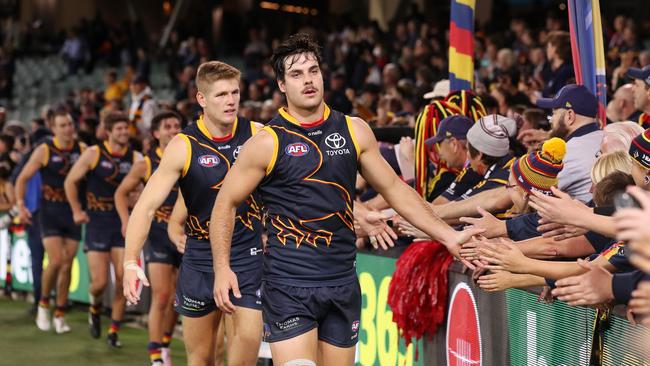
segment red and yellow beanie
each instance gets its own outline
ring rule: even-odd
[[[537,191],[547,195],[552,195],[550,188],[557,185],[557,176],[563,167],[563,159],[566,153],[566,142],[559,138],[551,138],[543,144],[541,151],[533,152],[523,156],[516,161],[512,166],[512,172],[516,180],[518,185],[528,192]]]

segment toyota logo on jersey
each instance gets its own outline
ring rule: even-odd
[[[297,143],[293,143],[289,145],[285,148],[285,153],[290,156],[297,157],[303,156],[307,154],[310,150],[308,145],[304,143],[299,142]]]
[[[334,133],[329,135],[328,135],[325,140],[326,145],[330,148],[333,149],[338,149],[343,148],[346,144],[346,139],[338,133]]]
[[[198,160],[199,164],[204,167],[209,168],[213,167],[219,164],[220,163],[220,159],[215,155],[203,155],[198,158]]]

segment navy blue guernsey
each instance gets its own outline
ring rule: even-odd
[[[78,141],[75,141],[72,146],[68,149],[59,146],[58,142],[54,139],[49,139],[43,142],[46,149],[46,154],[40,170],[42,185],[42,193],[41,206],[45,208],[65,209],[69,211],[70,207],[64,190],[64,181],[73,164],[77,161],[82,152],[82,148]]]
[[[180,135],[186,139],[188,150],[186,163],[179,181],[179,185],[188,213],[185,229],[188,238],[182,264],[188,265],[199,271],[213,272],[211,249],[209,239],[209,228],[212,210],[220,187],[226,175],[235,161],[243,144],[254,134],[254,123],[239,116],[231,135],[221,138],[212,138],[201,117],[196,123],[185,128]],[[261,263],[262,237],[261,213],[258,194],[254,193],[238,207],[232,241],[230,264],[232,269],[237,272],[260,268]]]
[[[119,217],[115,209],[114,198],[114,194],[117,188],[123,179],[130,170],[135,160],[135,151],[130,147],[125,148],[123,152],[117,153],[111,151],[106,140],[102,143],[98,144],[99,152],[98,156],[87,175],[87,190],[86,194],[87,202],[87,210],[90,217],[105,218],[109,218],[116,219],[119,223]]]
[[[178,195],[178,185],[176,184],[156,212],[154,218],[153,225],[160,225],[165,231],[167,228],[167,224]],[[144,158],[144,160],[147,166],[147,170],[144,180],[145,184],[154,172],[156,171],[160,163],[162,155],[162,151],[159,147],[150,150]]]
[[[349,117],[326,106],[323,120],[309,125],[301,124],[283,110],[263,128],[276,138],[277,148],[259,189],[267,215],[269,236],[264,259],[264,278],[268,281],[302,287],[337,286],[356,280],[355,258],[356,254],[353,208],[359,151]]]

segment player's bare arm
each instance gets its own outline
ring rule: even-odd
[[[481,216],[477,208],[478,206],[489,212],[496,212],[506,210],[512,207],[512,201],[505,187],[501,187],[479,193],[464,200],[451,202],[434,207],[434,211],[443,219],[450,224],[460,223],[459,218],[464,217],[477,217]]]
[[[90,170],[92,166],[96,162],[99,157],[99,150],[98,146],[94,146],[87,149],[82,153],[77,161],[71,168],[64,182],[64,188],[66,196],[72,210],[74,222],[78,224],[87,223],[89,220],[88,215],[83,210],[79,198],[78,186]]]
[[[32,154],[20,173],[16,180],[15,194],[21,222],[26,223],[31,223],[31,214],[24,204],[24,199],[26,191],[26,187],[27,183],[39,170],[44,165],[47,152],[47,146],[44,143],[34,150]]]
[[[183,170],[185,163],[187,147],[184,138],[177,135],[166,148],[158,168],[148,181],[132,212],[127,225],[124,260],[125,269],[124,278],[124,293],[128,303],[136,303],[140,300],[136,288],[137,279],[141,280],[148,286],[143,270],[137,265],[137,259],[147,237],[156,211],[160,207],[179,178]]]
[[[377,192],[381,194],[388,203],[402,216],[416,227],[447,247],[454,256],[459,258],[460,244],[465,241],[474,233],[462,232],[457,232],[438,217],[433,211],[427,202],[422,199],[417,193],[397,176],[380,154],[377,142],[372,131],[365,121],[358,118],[352,118],[352,124],[359,143],[359,165],[360,173]]]
[[[215,281],[214,296],[218,306],[227,313],[232,313],[236,307],[230,302],[228,294],[231,288],[236,297],[240,297],[236,276],[230,268],[230,252],[237,207],[252,193],[267,173],[267,169],[277,148],[273,137],[267,132],[262,130],[245,143],[231,171],[227,174],[218,194],[211,216],[210,237],[215,275]]]

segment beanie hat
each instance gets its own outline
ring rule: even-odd
[[[650,170],[650,129],[648,129],[643,132],[633,139],[629,150],[629,154],[643,169]]]
[[[467,140],[475,149],[484,154],[494,157],[501,157],[506,156],[509,152],[509,137],[516,134],[516,122],[509,118],[499,115],[494,114],[480,118],[467,133]]]
[[[566,144],[562,139],[556,138],[551,138],[543,144],[541,151],[533,152],[523,156],[516,161],[512,167],[512,172],[516,180],[518,185],[528,192],[537,191],[547,195],[552,195],[550,188],[557,185],[557,176],[563,167],[563,159],[566,153]]]

